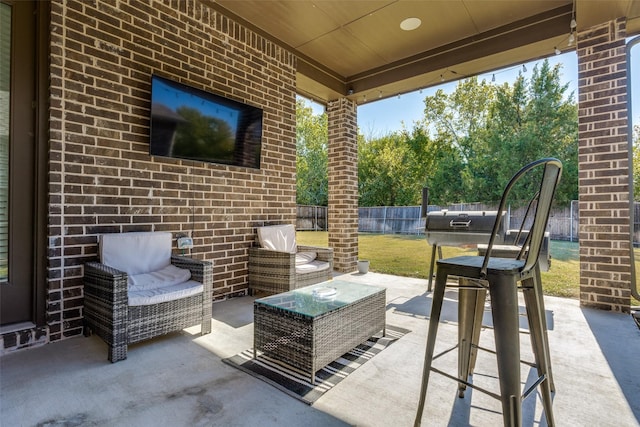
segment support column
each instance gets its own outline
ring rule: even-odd
[[[357,265],[358,249],[358,180],[357,157],[357,110],[356,103],[344,98],[328,102],[327,109],[328,131],[328,245],[334,249],[334,269],[340,272],[346,273],[354,271]]]
[[[581,305],[607,310],[628,313],[630,309],[630,227],[629,196],[630,174],[628,156],[628,128],[626,58],[625,45],[626,19],[619,19],[579,32],[577,49],[579,70],[579,196],[580,216],[579,227],[580,249],[580,297]]]

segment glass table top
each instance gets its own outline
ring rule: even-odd
[[[315,317],[350,304],[363,298],[385,290],[384,287],[375,286],[337,280],[333,280],[283,293],[262,298],[255,300],[255,304],[260,304],[276,308],[311,317]]]

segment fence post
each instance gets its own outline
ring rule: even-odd
[[[570,242],[573,242],[573,199],[570,203]]]
[[[382,230],[383,234],[386,234],[386,224],[387,212],[387,208],[385,205],[384,209],[383,220],[383,225]]]
[[[572,200],[570,203],[570,242],[574,242],[574,216],[575,212],[574,203],[578,206],[578,215],[579,213],[579,205],[578,205],[579,201],[577,200]]]

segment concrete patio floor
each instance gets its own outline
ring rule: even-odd
[[[0,360],[0,425],[5,426],[272,426],[413,426],[419,392],[431,294],[426,292],[426,281],[372,273],[340,275],[342,280],[381,285],[387,287],[387,323],[409,329],[409,333],[369,361],[310,406],[293,398],[264,382],[220,361],[252,346],[253,320],[252,297],[241,297],[213,304],[213,333],[200,337],[198,327],[129,347],[128,360],[113,364],[107,362],[107,346],[97,337],[79,337],[3,356]],[[553,399],[557,426],[640,426],[640,332],[630,316],[581,308],[576,300],[545,297],[556,392]],[[503,424],[499,402],[479,392],[469,390],[463,399],[458,399],[456,382],[432,373],[422,425],[437,426],[493,426]],[[456,338],[456,291],[447,294],[436,352],[452,344]],[[473,381],[497,388],[495,360],[491,354],[480,353]],[[524,402],[523,421],[524,426],[546,425],[538,392]],[[437,361],[438,366],[456,372],[456,354],[452,352]],[[528,336],[522,333],[522,358],[532,360]],[[486,327],[481,334],[481,344],[492,347],[492,331]],[[535,375],[527,365],[522,365],[522,381],[531,380]]]

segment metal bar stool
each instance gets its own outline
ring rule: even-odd
[[[503,193],[498,212],[504,211],[512,189],[526,188],[536,195],[531,228],[516,258],[499,258],[490,256],[502,218],[498,215],[484,256],[462,256],[438,260],[435,286],[428,331],[420,397],[414,425],[418,427],[421,423],[430,371],[439,373],[457,381],[459,385],[459,396],[463,397],[466,387],[471,387],[502,401],[504,426],[522,426],[522,400],[539,386],[548,426],[554,426],[551,392],[555,391],[551,369],[544,304],[538,259],[556,187],[561,176],[562,164],[557,159],[545,158],[528,164],[513,176]],[[459,278],[458,335],[458,373],[457,377],[433,367],[435,343],[448,276]],[[499,394],[474,386],[468,379],[473,373],[478,347],[485,297],[489,290],[493,324],[500,390]],[[523,291],[535,362],[530,365],[536,368],[539,377],[525,392],[521,392],[519,328],[518,283]]]

